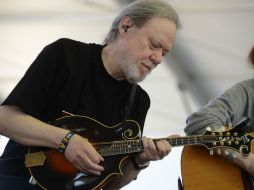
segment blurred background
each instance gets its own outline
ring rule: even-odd
[[[151,108],[147,116],[144,134],[152,138],[163,137],[174,134],[185,135],[183,130],[187,116],[201,106],[206,104],[210,99],[220,94],[235,83],[253,76],[253,71],[247,62],[247,56],[254,43],[254,0],[167,0],[177,11],[182,22],[182,26],[177,35],[177,39],[171,55],[167,56],[165,60],[145,81],[139,84],[149,93],[151,100]],[[70,38],[89,43],[101,43],[108,31],[113,19],[122,8],[133,0],[26,0],[0,0],[0,103],[4,100],[24,74],[26,70],[44,46],[60,38]],[[177,180],[181,175],[181,155],[182,147],[175,147],[169,156],[158,162],[152,162],[149,168],[141,172],[138,179],[122,189],[127,190],[147,189],[177,190]],[[0,136],[0,153],[1,154],[8,138]]]

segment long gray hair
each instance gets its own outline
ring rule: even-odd
[[[132,3],[125,8],[120,13],[115,19],[113,22],[109,32],[104,40],[103,44],[107,44],[108,42],[112,41],[117,38],[119,24],[122,18],[126,16],[130,18],[132,22],[133,25],[137,27],[141,27],[142,26],[153,17],[166,18],[174,22],[175,23],[177,28],[181,27],[180,26],[180,21],[178,16],[175,10],[167,3],[160,0],[139,0],[133,3]]]

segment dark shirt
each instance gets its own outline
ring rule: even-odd
[[[126,102],[129,97],[132,84],[125,80],[119,81],[111,77],[104,68],[101,57],[102,50],[104,46],[95,44],[88,44],[68,39],[60,39],[55,42],[45,47],[30,67],[14,89],[3,103],[3,105],[15,105],[19,107],[26,113],[45,122],[51,122],[62,116],[62,110],[69,112],[73,114],[84,115],[95,119],[106,125],[112,126],[118,124],[123,117],[123,112]],[[146,115],[150,105],[150,100],[148,95],[139,85],[137,88],[133,105],[129,118],[138,122],[142,131],[144,124]],[[3,157],[13,157],[23,155],[27,152],[27,148],[10,140],[4,152]]]

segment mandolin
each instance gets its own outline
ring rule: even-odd
[[[79,171],[70,164],[65,158],[63,154],[59,153],[56,149],[52,149],[40,147],[30,147],[26,157],[25,163],[31,175],[42,189],[49,190],[61,190],[65,189],[70,190],[76,190],[80,189],[85,190],[97,190],[102,188],[106,184],[115,176],[123,176],[121,169],[130,154],[144,151],[142,140],[140,137],[141,132],[140,127],[136,121],[132,120],[126,120],[126,121],[113,126],[107,126],[92,118],[86,116],[74,115],[62,117],[53,122],[52,125],[70,130],[89,140],[95,148],[104,158],[104,160],[101,164],[104,168],[104,170],[100,176],[96,176]],[[170,143],[172,147],[188,145],[202,145],[211,150],[220,147],[226,147],[242,153],[243,155],[247,156],[250,152],[250,144],[253,138],[242,130],[247,121],[243,121],[234,128],[224,132],[215,132],[207,131],[202,135],[153,139],[155,142],[161,140],[166,140]]]

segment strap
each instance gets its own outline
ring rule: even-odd
[[[134,83],[132,86],[128,101],[127,101],[123,111],[124,111],[123,116],[123,117],[122,121],[124,122],[129,117],[130,113],[133,103],[136,91],[137,85],[137,83]]]

